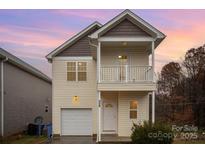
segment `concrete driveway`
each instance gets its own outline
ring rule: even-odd
[[[95,138],[94,140],[92,136],[62,136],[58,138],[54,138],[52,141],[52,144],[95,144],[96,142]]]

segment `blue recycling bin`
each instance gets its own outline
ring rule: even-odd
[[[52,124],[50,123],[46,125],[47,131],[47,137],[50,139],[52,136]]]

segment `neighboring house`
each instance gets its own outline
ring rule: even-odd
[[[99,22],[95,22],[86,28],[57,48],[45,57],[52,63],[52,69],[53,81],[52,94],[53,110],[52,114],[53,120],[53,135],[90,135],[97,134],[97,141],[101,141],[101,134],[116,134],[119,136],[130,136],[133,123],[140,123],[149,119],[149,94],[152,94],[152,122],[154,122],[154,110],[155,98],[154,92],[156,89],[156,84],[154,78],[154,67],[155,65],[154,50],[161,42],[165,38],[164,34],[139,17],[129,10],[126,10],[102,26]]]
[[[0,98],[0,137],[6,137],[23,132],[27,127],[28,123],[34,123],[34,119],[38,116],[42,116],[45,122],[51,122],[52,113],[51,104],[52,88],[51,79],[38,70],[14,56],[4,50],[0,48],[0,91],[1,91]]]

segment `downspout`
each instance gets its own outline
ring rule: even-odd
[[[99,109],[100,104],[101,105],[99,101],[101,95],[99,91],[97,90],[97,96],[96,94],[97,98],[96,103],[97,104],[97,108]],[[97,133],[96,142],[98,142],[102,139],[99,137],[100,131],[99,130],[101,129],[97,128],[98,129]],[[97,50],[98,46],[92,43],[90,39],[91,39],[89,35],[88,37],[90,38],[89,41],[89,45],[95,47]],[[98,83],[98,73],[96,70],[96,80],[97,78],[96,83]],[[98,118],[98,124],[99,122],[100,116],[99,118],[98,116],[99,120]],[[96,127],[101,127],[99,125]],[[98,110],[98,114],[100,111]],[[96,88],[97,89],[97,85]]]
[[[6,56],[5,59],[1,61],[1,136],[4,137],[4,62],[8,61],[8,59]]]

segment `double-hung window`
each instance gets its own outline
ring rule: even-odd
[[[86,62],[77,62],[78,71],[77,78],[78,76],[78,81],[86,81],[87,79],[86,65]]]
[[[67,62],[67,80],[70,81],[86,81],[87,79],[87,63],[85,62]]]
[[[76,62],[67,62],[67,80],[70,81],[76,81]]]
[[[130,119],[137,119],[137,108],[138,102],[136,101],[131,101],[130,104]]]

